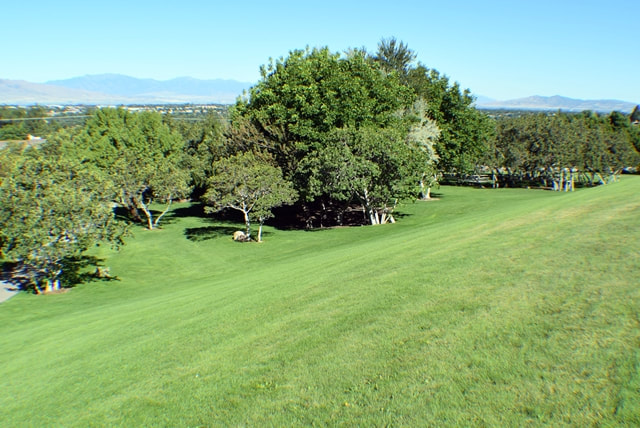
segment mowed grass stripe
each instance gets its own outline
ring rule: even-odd
[[[139,231],[120,254],[102,253],[120,282],[84,285],[64,295],[41,297],[18,296],[0,306],[3,403],[11,425],[299,425],[322,424],[413,425],[632,424],[638,421],[638,239],[632,232],[638,227],[638,177],[630,177],[611,186],[562,195],[539,191],[442,188],[440,201],[402,206],[403,217],[396,225],[312,232],[268,230],[265,244],[239,245],[225,237],[193,242],[186,239],[184,229],[212,226],[210,222],[193,218],[175,219],[158,233]],[[38,397],[56,397],[34,408],[27,391],[38,391]]]

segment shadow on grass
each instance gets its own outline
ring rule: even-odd
[[[98,258],[94,256],[83,255],[81,256],[65,258],[62,262],[63,271],[59,278],[63,289],[67,289],[72,288],[82,283],[97,282],[97,281],[104,282],[119,280],[116,276],[109,275],[109,268],[103,265],[104,259]],[[0,279],[10,285],[11,289],[18,291],[26,291],[35,293],[36,289],[34,282],[37,278],[37,274],[33,267],[17,262],[5,262],[0,265]],[[96,267],[92,271],[91,267]]]
[[[198,202],[194,202],[187,206],[172,208],[163,219],[170,220],[171,221],[175,219],[191,217],[196,218],[205,218],[209,217],[204,210],[205,204]]]
[[[399,212],[395,212],[392,214],[393,216],[396,220],[401,219],[407,218],[413,216],[413,214],[401,212],[402,211],[397,211]]]
[[[172,206],[159,222],[159,226],[163,224],[170,224],[182,218],[206,218],[211,217],[205,213],[204,209],[205,205],[203,203],[195,202],[185,206]],[[135,226],[147,227],[147,220],[144,214],[141,210],[138,210],[139,220],[134,219],[132,213],[125,207],[118,206],[114,208],[114,213],[116,218],[129,224]],[[148,210],[151,212],[153,220],[156,220],[162,213],[165,207],[161,206],[157,206],[160,208]]]
[[[111,276],[109,272],[109,268],[103,265],[104,259],[91,256],[84,255],[77,257],[72,257],[65,259],[63,273],[61,277],[61,283],[73,286],[83,283],[92,282],[106,282],[118,280],[117,276]],[[88,268],[95,267],[93,271]]]
[[[205,227],[189,228],[185,229],[184,234],[187,239],[194,242],[206,241],[207,240],[225,237],[231,238],[234,232],[238,230],[238,227],[230,226],[203,226]]]
[[[185,229],[184,234],[187,239],[194,242],[199,242],[214,239],[223,238],[232,239],[235,231],[244,231],[244,227],[220,225],[216,225],[214,226],[208,226],[193,228],[189,228]],[[263,230],[262,235],[263,239],[273,234],[273,232]],[[252,229],[252,243],[257,237],[257,226],[256,229]]]
[[[131,218],[129,214],[129,212],[126,208],[119,206],[113,207],[113,211],[116,219],[125,222],[131,222]]]

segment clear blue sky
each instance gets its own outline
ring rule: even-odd
[[[617,99],[640,103],[640,49],[638,1],[622,0],[611,3],[588,0],[430,1],[395,0],[251,1],[160,1],[156,0],[50,1],[6,0],[1,8],[4,42],[0,51],[0,78],[41,82],[90,74],[116,73],[163,80],[184,76],[206,79],[222,78],[253,82],[259,80],[259,67],[271,57],[278,58],[297,48],[327,46],[333,51],[341,52],[351,47],[363,47],[374,52],[380,39],[395,36],[416,52],[420,62],[443,73],[478,95],[506,99],[535,95],[558,95],[586,99]]]

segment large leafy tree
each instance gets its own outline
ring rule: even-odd
[[[457,82],[451,84],[448,77],[440,74],[437,70],[429,69],[422,64],[408,70],[407,84],[414,90],[416,94],[427,102],[428,110],[428,116],[436,122],[441,131],[436,147],[439,156],[438,163],[438,168],[445,173],[465,174],[473,171],[482,157],[492,136],[494,125],[488,117],[473,106],[474,99],[468,89],[462,90]]]
[[[250,90],[249,97],[235,105],[234,123],[238,116],[250,121],[264,137],[266,149],[272,153],[287,179],[294,181],[304,200],[312,200],[317,196],[311,191],[307,171],[301,173],[298,169],[301,161],[309,154],[323,150],[327,144],[327,136],[336,129],[345,128],[357,129],[364,126],[388,127],[397,122],[396,112],[410,105],[413,99],[410,89],[400,84],[396,76],[384,74],[361,51],[352,51],[348,56],[332,53],[327,48],[308,50],[298,50],[291,52],[287,58],[274,61],[261,69],[262,80]]]
[[[182,137],[185,143],[184,149],[186,153],[185,163],[191,175],[191,179],[194,186],[194,195],[201,196],[206,190],[207,177],[211,175],[213,162],[230,154],[226,136],[228,128],[226,122],[221,115],[215,112],[209,112],[203,119],[190,121],[177,119],[169,120],[165,117],[165,123],[168,123],[171,129],[178,132]]]
[[[386,72],[362,50],[352,50],[344,55],[331,53],[327,48],[302,51],[294,51],[285,59],[274,61],[262,68],[262,80],[249,92],[249,97],[235,105],[231,129],[240,129],[255,142],[254,148],[264,149],[272,153],[287,179],[293,183],[304,205],[313,202],[324,206],[327,201],[337,210],[337,222],[341,225],[342,213],[351,202],[363,204],[369,222],[376,223],[388,221],[396,200],[408,194],[407,188],[416,191],[420,178],[418,171],[424,172],[428,159],[420,165],[412,160],[424,160],[428,153],[435,159],[435,151],[424,150],[429,139],[425,134],[418,136],[417,128],[425,129],[427,118],[408,113],[416,99],[412,89],[403,84],[398,73]],[[413,126],[415,132],[408,138]]]
[[[186,166],[184,140],[178,133],[173,131],[163,122],[160,114],[151,112],[131,113],[123,109],[99,109],[93,114],[80,134],[54,138],[55,147],[51,149],[65,155],[95,165],[109,175],[118,190],[116,198],[117,203],[128,209],[134,219],[141,220],[139,212],[144,212],[148,229],[154,229],[170,208],[172,201],[189,195],[191,178]],[[155,219],[150,205],[154,202],[165,204],[162,211]]]
[[[431,188],[437,184],[440,175],[437,167],[437,163],[439,159],[436,149],[436,145],[441,132],[435,121],[428,116],[428,105],[423,98],[419,98],[408,112],[407,116],[412,119],[407,138],[407,142],[417,153],[414,159],[416,164],[415,168],[419,176],[420,194],[420,199],[427,200],[431,198]]]
[[[71,259],[80,257],[87,249],[102,241],[120,245],[127,230],[115,220],[112,205],[114,189],[100,171],[90,165],[63,158],[45,155],[36,149],[28,149],[23,153],[14,150],[11,154],[3,153],[3,161],[10,159],[11,170],[3,172],[0,184],[0,254],[7,259],[18,262],[31,284],[38,293],[55,290],[61,287],[60,280]]]
[[[350,202],[355,199],[362,206],[365,215],[370,224],[382,224],[395,221],[392,213],[400,199],[414,196],[417,192],[423,165],[427,163],[428,154],[417,145],[407,140],[406,132],[393,128],[380,128],[372,126],[366,126],[359,128],[338,128],[328,136],[326,148],[307,157],[303,163],[311,178],[312,189],[317,188],[316,193],[325,193],[335,200]]]
[[[379,64],[384,71],[399,76],[402,82],[413,90],[416,96],[426,102],[428,118],[435,121],[440,131],[436,147],[438,155],[437,168],[440,172],[454,174],[465,174],[474,170],[486,150],[492,134],[493,125],[487,116],[475,109],[473,105],[474,99],[469,90],[462,90],[457,82],[452,84],[447,77],[434,69],[430,69],[422,64],[413,65],[417,55],[407,45],[393,38],[384,39],[379,43],[377,52],[371,56],[372,60]]]
[[[208,180],[208,189],[204,196],[205,202],[209,205],[206,211],[215,212],[227,208],[239,211],[243,214],[245,225],[245,234],[248,241],[251,237],[251,223],[259,221],[258,242],[262,241],[262,227],[265,220],[273,216],[271,209],[294,202],[297,195],[291,184],[283,179],[281,169],[274,165],[270,156],[263,153],[256,153],[249,151],[218,160],[213,164],[212,173]]]

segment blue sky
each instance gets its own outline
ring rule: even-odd
[[[640,58],[638,4],[633,0],[623,0],[611,3],[587,0],[433,1],[429,0],[309,1],[173,1],[169,2],[140,0],[66,1],[30,1],[10,0],[2,6],[2,27],[5,42],[0,53],[0,78],[41,82],[90,74],[113,73],[164,80],[184,76],[206,79],[222,78],[253,82],[259,80],[259,66],[298,48],[328,46],[332,51],[341,52],[351,47],[363,47],[374,52],[381,38],[396,37],[416,52],[420,62],[443,73],[478,95],[506,99],[535,95],[558,95],[586,99],[618,99],[640,103]]]

